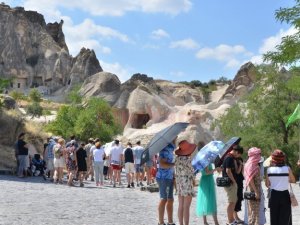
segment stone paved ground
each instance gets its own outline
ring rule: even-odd
[[[46,224],[63,225],[69,224],[76,225],[116,225],[120,224],[125,225],[153,225],[157,224],[157,204],[159,200],[158,193],[143,192],[138,189],[128,189],[125,185],[120,187],[114,188],[107,184],[103,187],[96,187],[94,182],[87,181],[84,188],[76,187],[69,187],[65,185],[58,185],[46,182],[40,177],[34,177],[25,179],[21,179],[11,176],[0,175],[0,225],[29,225],[33,224],[38,225]],[[220,225],[226,225],[226,220],[225,210],[226,206],[226,197],[222,188],[217,188],[218,198],[218,214]],[[195,198],[191,207],[191,225],[202,224],[202,219],[195,216]],[[300,225],[300,208],[298,207],[293,209],[293,225]],[[294,185],[294,191],[300,203],[300,189],[298,185]],[[175,197],[174,214],[175,223],[177,220],[177,200]],[[267,218],[269,221],[269,212],[267,209]],[[211,218],[209,218],[210,224],[213,224]]]

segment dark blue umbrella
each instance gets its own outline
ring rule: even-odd
[[[179,133],[186,129],[186,127],[190,124],[188,123],[182,122],[178,122],[162,130],[156,134],[155,135],[148,144],[143,153],[141,157],[141,164],[143,164],[148,161],[156,154],[159,152],[175,139]]]
[[[222,164],[226,155],[230,152],[235,145],[238,145],[241,139],[240,137],[233,137],[228,141],[226,142],[224,147],[223,148],[220,152],[220,156],[216,158],[215,162],[214,162],[216,167],[220,167]]]
[[[210,142],[202,148],[200,150],[193,159],[192,161],[192,165],[195,171],[197,172],[205,169],[209,164],[214,162],[214,161],[219,155],[221,151],[225,145],[222,141],[212,141]]]

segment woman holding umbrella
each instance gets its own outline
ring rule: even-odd
[[[184,140],[179,143],[179,148],[174,152],[177,156],[175,160],[176,178],[176,185],[178,192],[178,199],[179,203],[178,210],[178,217],[180,225],[188,225],[189,223],[190,206],[192,201],[192,197],[196,196],[195,195],[194,190],[194,170],[192,166],[191,160],[191,155],[194,151],[198,145],[192,144],[185,140]]]
[[[199,183],[197,201],[197,205],[196,212],[198,216],[202,216],[204,225],[208,225],[207,219],[207,215],[212,215],[214,220],[215,225],[219,225],[219,223],[217,217],[217,205],[216,196],[215,185],[213,175],[215,171],[221,172],[221,168],[217,168],[213,169],[212,164],[208,164],[210,165],[200,172],[202,173],[201,178]]]

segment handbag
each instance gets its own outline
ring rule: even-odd
[[[245,191],[244,194],[244,199],[249,200],[256,200],[255,192],[247,191],[248,186],[247,186]]]
[[[298,206],[298,202],[293,191],[291,184],[290,185],[290,194],[291,206],[294,207]]]
[[[230,178],[228,177],[217,177],[216,180],[216,185],[219,187],[228,187],[230,186],[232,182]]]

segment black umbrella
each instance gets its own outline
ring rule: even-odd
[[[141,157],[141,164],[143,164],[148,161],[156,154],[159,152],[176,138],[178,134],[184,130],[190,124],[188,123],[182,122],[178,122],[162,130],[156,134],[155,135],[148,144]]]
[[[216,167],[220,167],[222,164],[224,159],[228,152],[229,153],[231,151],[234,146],[238,145],[241,140],[241,138],[239,137],[233,137],[228,141],[226,142],[224,147],[223,148],[220,152],[220,157],[217,157],[215,160],[215,165]]]

